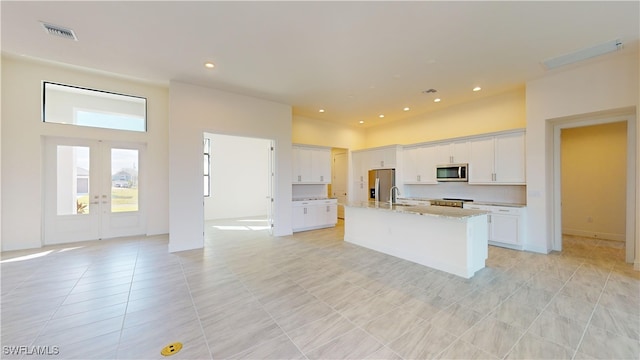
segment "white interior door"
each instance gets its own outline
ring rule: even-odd
[[[112,143],[93,140],[48,138],[44,145],[45,172],[44,195],[44,244],[55,244],[145,234],[146,224],[141,198],[141,186],[143,177],[141,173],[141,161],[144,157],[144,146],[137,144]]]

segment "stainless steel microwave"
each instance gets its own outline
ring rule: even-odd
[[[448,164],[446,165],[438,165],[436,168],[436,175],[437,181],[443,182],[446,181],[458,181],[463,182],[468,181],[468,164]]]

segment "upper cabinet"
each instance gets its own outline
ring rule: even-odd
[[[437,184],[436,178],[437,152],[437,146],[421,146],[417,147],[406,148],[402,151],[403,177],[403,182],[406,184]]]
[[[398,147],[393,146],[391,147],[380,148],[369,150],[367,151],[368,155],[369,165],[370,169],[376,169],[395,168],[397,163],[396,161],[397,157]]]
[[[435,145],[437,149],[437,164],[440,165],[451,164],[468,163],[470,159],[469,156],[470,152],[469,141],[458,141],[456,142],[446,143]]]
[[[525,135],[523,131],[479,138],[470,141],[469,184],[498,184],[521,185],[526,184],[525,167]]]
[[[328,148],[322,148],[293,145],[293,163],[292,180],[293,184],[326,184],[331,182],[331,150]]]
[[[348,200],[353,201],[367,201],[369,198],[369,182],[368,174],[369,170],[378,169],[393,169],[400,167],[398,163],[401,159],[402,154],[400,145],[392,145],[383,147],[363,150],[351,151],[351,162],[352,190]],[[399,176],[398,171],[396,171],[396,176]]]

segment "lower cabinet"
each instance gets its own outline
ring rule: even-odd
[[[489,244],[513,249],[522,250],[524,241],[524,214],[525,208],[521,207],[494,206],[492,205],[480,205],[464,204],[464,209],[469,209],[489,211],[488,219],[489,223],[488,230],[489,228]]]
[[[315,200],[293,201],[293,217],[292,226],[293,232],[303,231],[323,228],[336,226],[337,220],[337,199],[328,199],[326,200]]]

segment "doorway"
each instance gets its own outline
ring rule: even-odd
[[[635,233],[636,220],[635,199],[637,170],[635,165],[636,157],[636,122],[633,112],[595,114],[591,116],[582,116],[553,120],[553,181],[553,229],[552,250],[563,251],[563,230],[567,227],[563,226],[563,198],[567,198],[563,192],[563,167],[561,150],[563,145],[562,136],[564,130],[578,129],[607,124],[623,123],[626,127],[626,134],[625,159],[616,159],[620,166],[625,167],[624,182],[624,187],[622,191],[619,217],[623,217],[624,223],[622,233],[616,236],[608,234],[595,232],[591,229],[591,237],[597,238],[598,236],[613,237],[624,242],[626,262],[633,262],[635,257],[636,238]],[[599,220],[586,213],[578,219],[587,224],[592,224]],[[607,193],[607,187],[600,186],[596,191]],[[605,210],[600,221],[610,221],[605,218],[609,215]],[[603,206],[607,205],[594,199],[594,205]],[[566,212],[564,221],[569,221]],[[587,157],[589,154],[580,154]],[[593,154],[599,154],[596,150]],[[583,179],[584,183],[588,179]]]
[[[46,138],[44,142],[44,210],[43,241],[45,245],[139,235],[146,234],[146,222],[143,197],[144,187],[144,168],[145,146],[140,144],[109,142],[97,140],[80,139]]]
[[[344,219],[344,205],[347,201],[348,194],[347,190],[348,186],[348,149],[338,148],[332,148],[332,181],[330,185],[329,196],[337,199],[338,205],[337,211],[339,219]]]
[[[274,224],[273,211],[275,203],[273,193],[275,172],[274,165],[275,144],[273,140],[265,139],[208,133],[204,133],[202,138],[209,141],[210,146],[209,161],[208,165],[205,157],[205,189],[209,188],[209,195],[204,197],[204,223],[218,222],[221,220],[242,219],[243,228],[251,230],[267,230],[271,233]],[[236,225],[228,228],[240,229]]]

